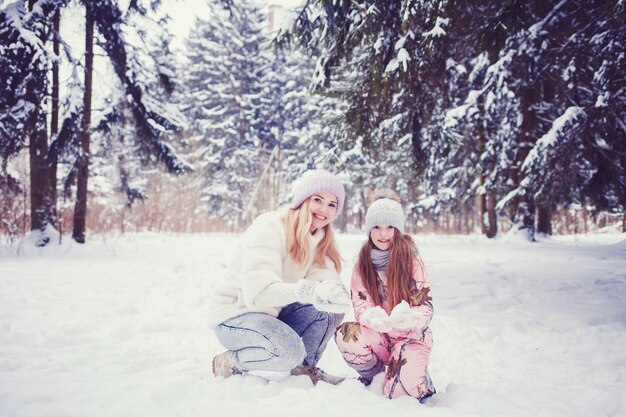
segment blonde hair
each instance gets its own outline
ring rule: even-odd
[[[308,260],[311,252],[310,243],[310,229],[312,222],[312,215],[309,209],[309,197],[297,208],[288,208],[283,218],[283,222],[286,232],[288,252],[299,266],[304,266]],[[338,273],[341,271],[341,258],[335,244],[334,236],[330,223],[324,227],[324,236],[318,245],[318,249],[315,257],[314,264],[326,269],[327,267],[325,260],[326,257],[330,258],[334,265],[335,269]]]

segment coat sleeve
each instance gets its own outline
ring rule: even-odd
[[[244,233],[240,257],[242,263],[240,273],[242,296],[245,304],[250,307],[255,306],[254,300],[259,293],[272,284],[284,282],[282,278],[282,253],[285,239],[284,230],[280,224],[269,221],[265,218],[257,218]]]
[[[360,323],[362,314],[369,309],[375,307],[375,305],[370,294],[366,288],[357,267],[355,267],[352,274],[351,281],[350,293],[356,321]]]

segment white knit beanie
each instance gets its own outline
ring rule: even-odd
[[[366,213],[365,228],[368,237],[373,226],[390,225],[399,230],[402,235],[404,232],[405,216],[401,204],[396,201],[389,198],[380,198],[382,199],[375,200],[369,207]]]
[[[293,188],[292,208],[297,208],[308,198],[316,193],[325,192],[333,193],[337,198],[337,213],[339,213],[344,205],[345,195],[344,187],[340,180],[333,174],[323,169],[308,170],[294,183]]]

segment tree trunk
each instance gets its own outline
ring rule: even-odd
[[[532,198],[527,194],[522,197],[518,203],[515,214],[515,222],[520,230],[524,230],[528,233],[529,240],[534,241],[535,231],[535,204]],[[525,152],[527,155],[528,151]]]
[[[80,146],[79,153],[76,164],[77,180],[76,201],[74,213],[73,230],[73,239],[80,244],[85,242],[88,187],[89,165],[90,126],[91,112],[92,86],[93,62],[93,51],[94,21],[92,7],[89,1],[85,1],[86,14],[85,25],[85,38],[86,42],[85,57],[85,87],[83,104],[84,106],[80,130]]]
[[[423,172],[425,164],[425,152],[423,148],[423,140],[421,131],[422,123],[422,119],[420,115],[420,111],[414,109],[411,119],[411,139],[412,151],[416,167],[419,167],[418,172]]]
[[[481,230],[481,234],[487,235],[486,200],[486,194],[484,188],[485,181],[484,176],[482,171],[479,171],[478,176],[479,188],[482,192],[476,196],[476,207],[479,218]],[[477,134],[476,151],[477,155],[482,155],[484,148],[484,144],[483,131],[482,126],[479,125]],[[479,101],[479,108],[482,109],[481,101]]]
[[[498,229],[496,210],[496,199],[493,191],[489,190],[486,194],[486,217],[485,221],[487,224],[485,233],[488,238],[493,238],[497,235]]]
[[[29,156],[30,178],[31,196],[30,200],[31,206],[31,230],[39,230],[43,231],[47,225],[46,211],[45,207],[47,186],[45,164],[45,158],[48,148],[46,132],[41,129],[41,115],[40,110],[36,110],[36,113],[27,122],[27,130],[29,133]]]
[[[498,229],[496,210],[495,211],[496,204],[496,200],[493,190],[488,190],[476,198],[477,210],[480,217],[481,233],[489,238],[493,238],[497,235]],[[479,179],[482,185],[482,175],[480,175]]]
[[[486,197],[484,193],[476,196],[476,210],[478,217],[481,229],[481,234],[486,235],[485,219],[486,201]],[[479,181],[482,186],[482,175],[479,175]]]
[[[525,231],[530,241],[535,241],[535,224],[534,226],[535,216],[534,214],[535,210],[535,206],[533,202],[529,199],[523,199],[518,203],[515,219],[516,219],[516,223],[519,229]]]
[[[525,56],[520,61],[516,77],[523,81],[518,92],[520,99],[521,126],[517,139],[517,153],[515,163],[511,172],[512,179],[517,187],[519,188],[525,178],[525,174],[522,170],[523,164],[534,145],[537,139],[536,135],[540,122],[533,107],[539,100],[540,91],[536,91],[536,86],[531,83],[536,75],[536,64],[531,57]],[[517,202],[517,206],[514,211],[515,215],[514,222],[519,229],[526,231],[530,240],[534,242],[535,228],[535,203],[531,185],[523,190],[524,193]]]
[[[60,45],[60,9],[55,12],[53,23],[53,51],[56,59],[53,64],[52,73],[51,121],[50,135],[53,139],[57,134],[59,130],[59,84],[60,86],[59,73]],[[58,155],[54,152],[49,152],[47,165],[48,173],[48,192],[50,216],[50,223],[58,228],[57,195],[57,175]]]
[[[543,234],[548,235],[552,235],[551,216],[551,212],[550,208],[546,205],[539,205],[537,208],[537,232]]]
[[[485,175],[489,175],[490,172],[493,172],[494,167],[492,163],[491,166],[487,167],[483,165],[481,170],[478,175],[479,184],[482,191],[477,200],[477,207],[480,217],[481,233],[489,238],[495,238],[498,229],[497,222],[497,218],[495,212],[495,198],[493,190],[487,188],[485,182]],[[477,136],[476,151],[477,155],[482,155],[484,151],[486,139],[486,130],[482,124],[479,124],[477,130]],[[480,94],[477,104],[481,114],[481,119],[484,119],[485,108],[484,101],[485,103],[484,95]]]
[[[48,212],[46,205],[47,179],[45,165],[45,159],[48,149],[48,140],[45,115],[42,108],[42,102],[43,96],[46,92],[46,76],[37,72],[31,76],[31,81],[27,83],[27,99],[35,108],[24,124],[24,130],[29,140],[30,197],[30,210],[31,230],[45,231],[48,221]],[[43,246],[48,243],[49,238],[42,235],[42,239],[37,242],[36,246]],[[33,0],[29,0],[29,10],[32,10],[36,2]]]

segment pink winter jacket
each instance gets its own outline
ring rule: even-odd
[[[417,259],[413,264],[413,272],[412,274],[414,282],[410,292],[410,302],[411,310],[418,312],[419,320],[416,320],[416,327],[409,329],[392,329],[386,334],[392,338],[408,338],[422,340],[423,342],[426,333],[430,333],[428,326],[432,317],[433,313],[432,299],[430,293],[430,281],[426,270],[422,261]],[[365,287],[363,278],[360,274],[357,266],[355,266],[351,280],[351,297],[356,321],[360,323],[361,315],[367,310],[375,306],[370,294]],[[383,285],[383,304],[381,307],[389,314],[394,307],[389,305],[389,301],[387,295],[387,277],[384,271],[378,271],[379,278]]]

